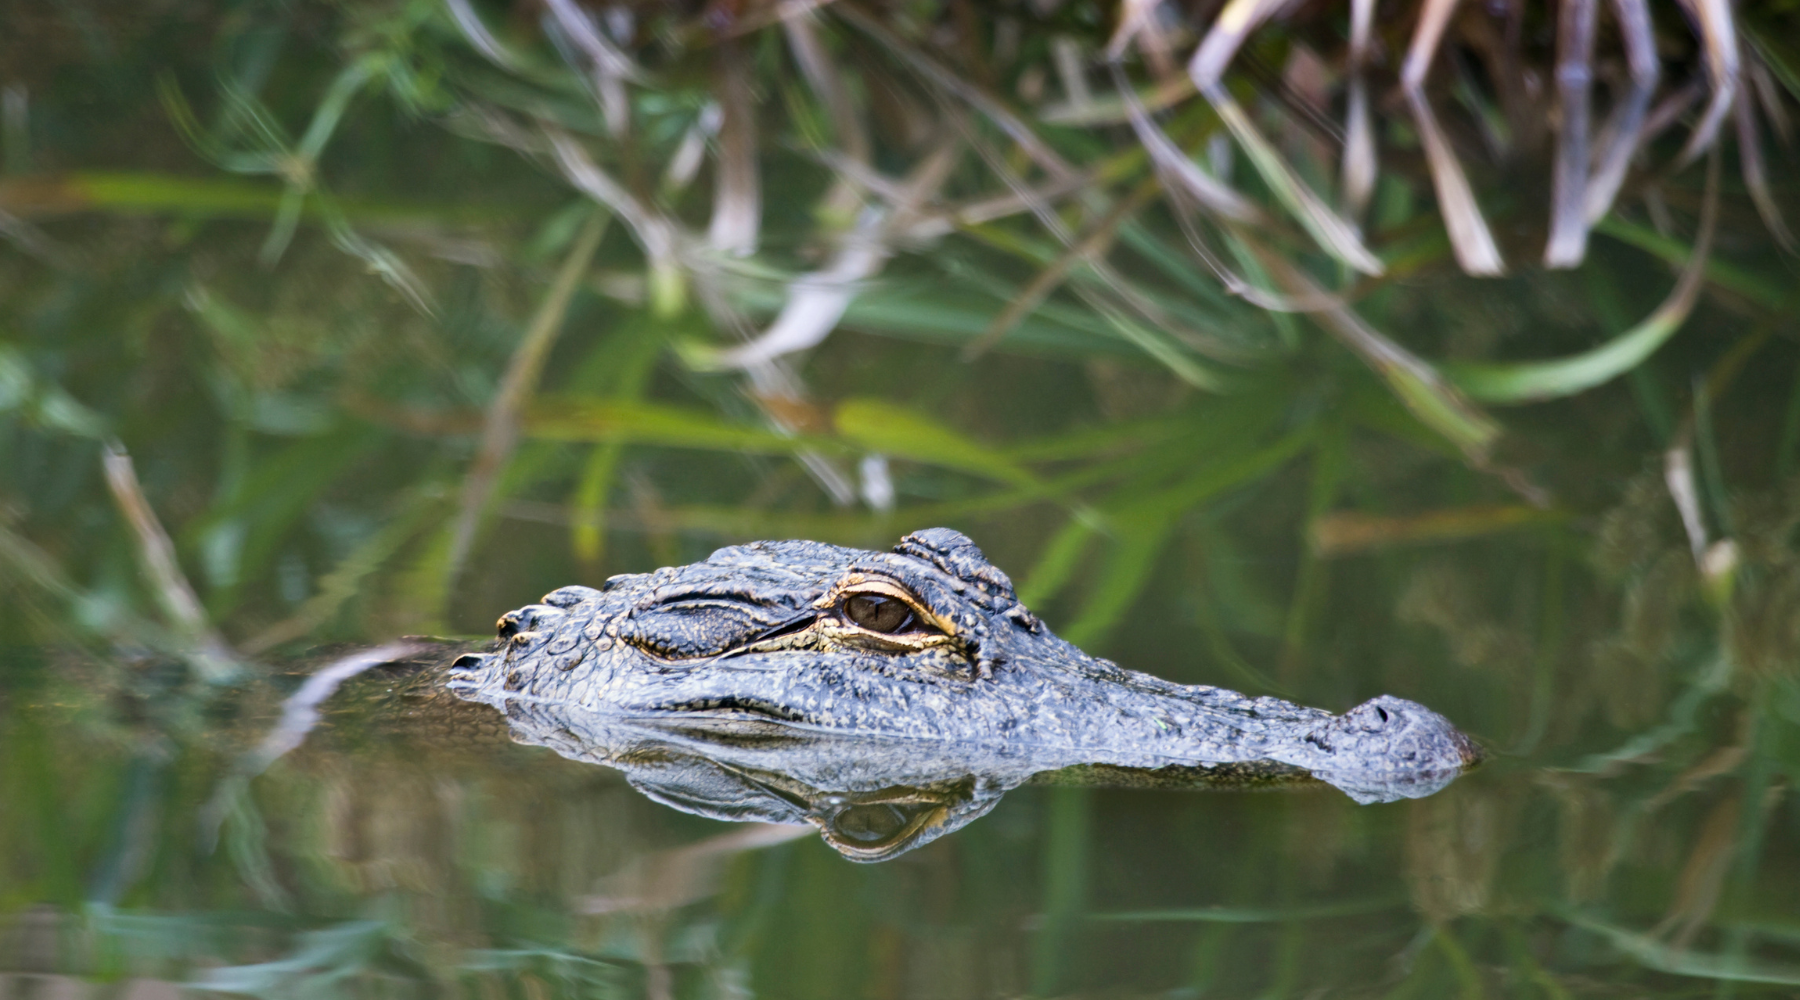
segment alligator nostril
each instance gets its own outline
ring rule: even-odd
[[[503,639],[511,638],[523,625],[519,615],[516,611],[505,614],[497,621],[496,626],[497,637]]]
[[[1375,711],[1380,721],[1384,724],[1390,722],[1390,714],[1383,708],[1376,706]]]
[[[465,654],[460,656],[450,664],[451,669],[469,670],[481,667],[486,661],[486,656],[478,654]]]

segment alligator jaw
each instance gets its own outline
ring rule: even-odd
[[[577,685],[564,697],[552,689],[509,691],[503,662],[479,662],[452,684],[462,695],[502,707],[513,701],[563,706],[622,719],[774,724],[803,732],[963,746],[974,761],[1000,747],[1031,760],[1039,772],[1091,764],[1142,770],[1171,767],[1213,769],[1274,779],[1309,776],[1337,787],[1359,803],[1383,802],[1432,794],[1482,758],[1478,746],[1441,716],[1419,704],[1392,696],[1380,696],[1339,715],[1268,697],[1254,699],[1217,687],[1180,685],[1119,668],[1062,642],[1054,658],[1009,661],[992,679],[888,676],[879,672],[822,670],[801,650],[715,657],[615,679],[602,698],[582,698],[593,691]]]

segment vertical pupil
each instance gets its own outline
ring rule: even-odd
[[[871,595],[856,595],[848,599],[845,606],[848,617],[856,624],[873,631],[889,633],[896,632],[909,622],[912,616],[909,608],[903,602],[889,598]]]

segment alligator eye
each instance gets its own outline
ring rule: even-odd
[[[844,856],[858,861],[878,861],[902,852],[930,831],[943,826],[949,811],[949,803],[937,797],[908,795],[904,801],[872,801],[852,802],[825,815],[814,814],[811,818],[820,828],[827,842]]]
[[[915,617],[906,603],[895,598],[859,593],[848,598],[844,605],[845,615],[855,624],[871,631],[890,634],[901,632],[915,622]]]
[[[887,840],[904,831],[912,818],[907,811],[893,804],[878,803],[847,808],[835,818],[834,829],[841,837],[862,845],[874,844]]]

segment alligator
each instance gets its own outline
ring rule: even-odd
[[[803,541],[766,541],[722,548],[701,563],[609,578],[600,589],[572,585],[500,617],[497,650],[457,658],[447,683],[454,693],[505,711],[517,740],[623,769],[636,785],[673,806],[722,818],[813,822],[839,851],[859,861],[885,858],[978,817],[1008,788],[1047,776],[1114,784],[1261,784],[1320,780],[1362,803],[1431,795],[1482,758],[1480,747],[1440,715],[1412,701],[1383,694],[1339,715],[1272,697],[1251,697],[1219,687],[1176,684],[1087,654],[1054,634],[1018,600],[1012,583],[966,536],[945,527],[910,533],[889,553]],[[867,805],[887,806],[890,821],[870,827]],[[845,816],[868,837],[844,833]]]

